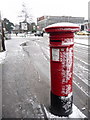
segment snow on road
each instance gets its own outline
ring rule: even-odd
[[[90,37],[86,36],[82,36],[78,35],[80,36],[76,35],[75,36],[74,42],[77,43],[82,44],[88,46],[88,39],[90,39]]]

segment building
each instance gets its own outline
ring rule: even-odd
[[[82,28],[85,28],[83,30],[89,31],[90,33],[90,0],[88,3],[88,20],[85,20],[82,26]]]
[[[20,32],[24,33],[22,32],[28,32],[28,29],[29,23],[25,21],[21,22],[20,23]]]
[[[36,25],[33,21],[29,26],[29,31],[33,32],[31,33],[36,32]]]
[[[90,0],[88,3],[88,20],[84,20],[84,22],[85,23],[81,24],[81,30],[89,31],[90,33]]]
[[[3,50],[2,45],[2,26],[1,15],[1,11],[0,14],[0,52]]]
[[[90,0],[88,3],[88,29],[90,29]]]
[[[38,30],[41,30],[47,26],[55,23],[65,22],[69,22],[77,24],[79,24],[79,25],[84,23],[84,17],[79,17],[65,16],[44,16],[37,18],[37,24]]]
[[[24,22],[20,22],[18,26],[18,24],[14,25],[13,33],[17,33],[15,32],[19,33],[30,32],[36,32],[36,24],[34,22],[29,24],[30,23],[26,22],[22,21]]]

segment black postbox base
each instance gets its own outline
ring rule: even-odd
[[[64,117],[62,116],[66,117],[69,116],[72,112],[72,108],[73,96],[72,95],[68,96],[60,96],[54,95],[51,91],[51,104],[50,109],[51,113],[57,116]]]

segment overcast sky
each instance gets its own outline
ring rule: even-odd
[[[81,17],[85,17],[85,19],[88,19],[88,3],[90,0],[0,0],[0,9],[2,16],[2,18],[7,18],[12,22],[17,23],[20,18],[18,17],[21,13],[22,9],[22,5],[24,2],[27,8],[29,13],[33,15],[34,19],[34,20],[38,17],[45,15],[52,15],[56,16],[54,15],[61,16],[70,16]]]

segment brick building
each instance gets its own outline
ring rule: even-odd
[[[65,22],[69,22],[77,24],[83,24],[84,22],[84,17],[79,17],[65,16],[44,16],[37,18],[37,25],[39,29],[40,30],[41,30],[47,26],[55,23]]]

